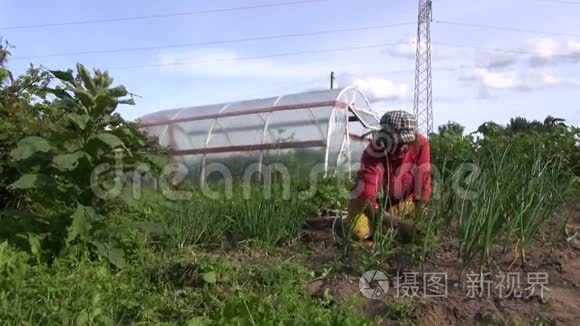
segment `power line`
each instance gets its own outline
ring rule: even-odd
[[[247,61],[270,58],[279,57],[301,55],[349,51],[376,48],[415,44],[412,40],[411,42],[406,42],[390,43],[371,45],[346,47],[327,49],[299,51],[278,53],[266,55],[226,59],[198,61],[189,61],[161,64],[150,64],[127,66],[121,66],[110,68],[122,70],[128,69],[149,68],[201,64],[205,64],[219,62],[224,62]],[[498,52],[516,54],[522,54],[529,53],[525,50],[478,47],[453,43],[443,42],[432,42],[432,44],[451,47],[462,48],[488,52]],[[442,67],[432,68],[438,70],[443,70],[469,68],[485,68],[481,66],[451,66],[447,67]],[[388,72],[385,74],[393,74],[414,72],[414,70],[397,70]],[[358,74],[372,75],[383,74],[375,72],[356,73]],[[21,56],[17,59],[23,59]]]
[[[123,70],[128,69],[151,68],[186,65],[199,64],[203,64],[219,62],[228,62],[245,61],[279,57],[300,55],[307,54],[313,54],[337,52],[350,51],[356,50],[376,48],[393,46],[409,44],[409,42],[400,43],[391,43],[359,46],[345,47],[330,49],[312,50],[278,53],[274,54],[257,56],[228,59],[218,60],[196,61],[189,61],[160,64],[151,64],[113,67],[109,69]]]
[[[67,52],[51,54],[46,54],[26,56],[20,56],[11,58],[11,60],[25,60],[37,58],[60,57],[93,54],[121,53],[126,52],[132,52],[153,50],[173,48],[179,48],[201,46],[224,44],[238,43],[267,40],[289,38],[311,36],[333,34],[381,29],[401,26],[414,25],[414,22],[392,24],[339,29],[300,33],[280,34],[276,35],[262,36],[235,39],[190,43],[173,44],[156,46],[138,47],[112,49],[98,50],[90,50],[74,52]]]
[[[459,44],[455,43],[441,42],[432,42],[432,44],[449,47],[460,48],[475,50],[482,52],[497,52],[509,54],[534,54],[533,50],[522,48],[518,49],[514,48],[510,49],[504,48],[497,48],[481,47]],[[560,53],[563,55],[566,53]]]
[[[526,54],[530,53],[530,51],[523,49],[515,49],[495,48],[479,47],[473,46],[454,43],[442,42],[432,42],[432,44],[450,47],[459,48],[463,48],[475,50],[483,52],[498,52],[512,54]]]
[[[408,69],[404,70],[380,71],[375,72],[367,71],[369,72],[364,72],[344,73],[339,75],[339,77],[342,75],[366,76],[371,77],[384,77],[398,74],[407,73],[411,73],[415,71],[412,69]],[[432,70],[443,71],[455,71],[462,72],[477,69],[489,69],[484,65],[450,65],[447,66],[432,67]]]
[[[226,62],[247,61],[263,59],[279,57],[326,53],[350,51],[404,45],[413,44],[413,42],[400,42],[398,43],[389,43],[369,45],[359,46],[344,47],[328,49],[310,50],[278,53],[266,55],[213,60],[195,61],[186,61],[170,63],[137,65],[113,67],[109,69],[126,70],[131,69],[152,68],[189,65],[195,65],[222,62]],[[467,48],[484,51],[495,51],[518,54],[525,53],[524,50],[514,50],[495,48],[486,48],[442,42],[434,42],[433,44],[455,47]],[[454,66],[433,67],[433,70],[460,70],[482,68],[486,68],[485,65],[452,65]],[[405,70],[397,70],[386,72],[369,72],[355,73],[358,75],[381,75],[405,73],[411,73],[415,71],[407,69]]]
[[[285,83],[274,88],[264,89],[263,87],[255,88],[251,94],[257,94],[247,97],[250,98],[255,98],[260,97],[265,95],[263,94],[276,94],[282,92],[298,92],[307,88],[311,86],[314,87],[314,84],[320,84],[320,89],[323,89],[323,82],[326,82],[321,78],[310,78],[310,79],[299,82],[294,81],[290,83]]]
[[[399,74],[406,73],[412,73],[416,71],[413,69],[408,69],[404,70],[399,70],[372,72],[364,72],[346,73],[346,75],[365,76],[374,76],[379,77]],[[455,66],[450,66],[432,67],[432,70],[452,71],[455,70],[468,70],[470,69],[485,68],[481,66],[471,65],[453,65]]]
[[[416,70],[412,69],[407,69],[403,70],[395,70],[383,72],[353,72],[339,73],[337,77],[339,78],[342,76],[381,76],[394,75],[404,73],[412,73]]]
[[[12,57],[11,60],[27,60],[37,58],[44,58],[96,54],[101,54],[131,52],[145,51],[172,48],[180,48],[213,45],[239,43],[255,41],[301,37],[333,34],[380,29],[402,26],[414,25],[414,22],[404,22],[393,24],[340,29],[316,31],[317,32],[294,33],[252,37],[235,39],[190,43],[174,44],[154,46],[121,48],[115,49],[91,50],[34,55]],[[506,30],[524,33],[537,33],[553,35],[560,35],[574,37],[580,37],[580,34],[575,34],[526,30],[514,28],[486,25],[441,21],[435,21],[440,24],[457,25],[471,27],[501,30]],[[494,48],[485,48],[438,42],[432,42],[440,45],[475,49],[489,51],[512,53],[521,53],[525,51]]]
[[[468,23],[458,22],[445,21],[437,20],[436,23],[440,24],[456,26],[478,28],[482,29],[499,30],[508,31],[521,33],[536,34],[552,35],[559,36],[576,37],[580,37],[580,34],[576,34],[559,32],[550,32],[544,31],[523,29],[510,27],[489,25]]]
[[[437,45],[460,48],[464,48],[474,50],[485,52],[499,52],[511,54],[532,54],[531,52],[525,49],[512,49],[492,48],[480,47],[444,42],[432,42],[432,44]],[[484,64],[479,65],[455,65],[449,66],[433,67],[433,70],[458,70],[477,69],[479,68],[486,69],[490,68]],[[368,76],[375,75],[373,76],[389,75],[403,73],[410,73],[414,70],[407,69],[405,70],[397,70],[385,72],[366,72],[346,73],[353,75],[364,75]]]
[[[478,69],[485,69],[493,73],[495,71],[490,71],[489,68],[484,65],[451,65],[449,66],[432,67],[432,70],[443,71],[452,71],[463,72]],[[411,73],[415,71],[411,69],[405,70],[400,70],[372,72],[364,72],[346,73],[346,75],[364,76],[373,77],[378,77],[394,75],[404,73]],[[502,73],[501,71],[496,73]]]
[[[386,77],[399,74],[408,73],[412,73],[415,71],[412,69],[407,69],[405,70],[379,71],[373,72],[369,71],[365,72],[348,72],[336,75],[339,79],[343,76],[368,77]],[[483,65],[452,65],[448,66],[432,67],[432,71],[444,71],[461,72],[465,72],[472,71],[476,69],[485,69],[492,73],[504,73],[502,72],[496,72],[488,70],[488,68]]]
[[[152,19],[185,16],[189,16],[206,14],[248,10],[279,7],[324,2],[329,0],[303,0],[301,1],[294,1],[274,3],[257,5],[233,7],[228,8],[214,9],[180,12],[139,16],[134,16],[114,18],[107,18],[101,19],[51,23],[24,25],[8,26],[0,27],[0,30],[31,29],[65,26],[78,25],[101,24],[114,22],[131,21]]]

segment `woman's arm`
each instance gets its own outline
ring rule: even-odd
[[[376,212],[377,202],[376,198],[383,181],[383,177],[385,172],[384,164],[383,160],[379,157],[374,156],[368,153],[368,148],[363,154],[361,160],[361,167],[357,174],[357,178],[355,184],[355,189],[352,191],[348,209],[348,217],[352,218],[364,211],[367,216],[373,218]]]

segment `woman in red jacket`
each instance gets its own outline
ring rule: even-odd
[[[356,186],[353,192],[349,206],[349,217],[357,216],[364,209],[365,214],[372,220],[376,214],[379,207],[377,196],[382,189],[384,194],[388,193],[388,209],[403,203],[413,203],[415,209],[423,209],[423,205],[431,199],[431,178],[430,149],[428,139],[417,132],[415,116],[405,111],[392,111],[386,113],[381,119],[381,129],[377,134],[374,140],[365,150],[362,156],[360,169],[357,176]]]

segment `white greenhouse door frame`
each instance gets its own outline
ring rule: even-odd
[[[350,176],[351,172],[351,141],[350,136],[351,132],[350,130],[349,111],[351,110],[349,105],[349,108],[345,110],[345,125],[346,123],[345,130],[345,136],[344,136],[346,140],[346,154],[347,158],[346,160],[347,170]]]
[[[349,119],[350,105],[344,110],[344,130],[343,137],[341,141],[340,149],[337,156],[335,165],[335,169],[333,172],[333,176],[337,176],[338,170],[342,163],[344,161],[347,163],[347,169],[350,173],[351,168],[350,163],[351,150],[350,145],[350,124]],[[348,160],[343,160],[344,156],[346,156]]]
[[[352,86],[354,87],[348,87],[344,89],[339,93],[338,98],[339,102],[344,96],[348,105],[345,111],[345,115],[346,123],[345,127],[346,147],[345,153],[347,158],[346,161],[347,161],[346,165],[349,176],[352,172],[352,160],[351,137],[350,139],[351,131],[351,122],[349,118],[349,113],[352,112],[364,129],[373,130],[378,130],[380,127],[379,123],[380,119],[375,112],[372,111],[372,107],[369,100],[359,88]],[[370,111],[364,109],[358,108],[356,104],[359,99],[363,101],[365,106],[371,109]],[[374,118],[375,121],[368,121],[364,115],[368,115]],[[342,149],[339,157],[343,154]]]

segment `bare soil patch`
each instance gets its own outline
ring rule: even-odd
[[[415,298],[416,307],[410,316],[413,322],[422,325],[526,325],[534,323],[544,325],[580,325],[580,247],[577,240],[561,241],[551,246],[551,229],[566,220],[568,235],[580,231],[580,204],[573,204],[563,210],[553,224],[545,228],[543,234],[528,247],[524,266],[519,259],[514,261],[514,252],[504,250],[504,245],[493,248],[494,265],[490,271],[491,284],[478,287],[470,284],[469,273],[472,281],[480,271],[476,265],[470,270],[462,271],[458,245],[453,229],[449,230],[444,236],[439,246],[430,252],[423,265],[407,266],[401,263],[401,257],[394,257],[384,262],[383,271],[389,276],[391,289],[396,285],[392,279],[399,272],[419,272],[420,277],[426,273],[445,273],[447,277],[447,295],[442,297],[425,297],[419,290],[419,297]],[[330,227],[323,227],[325,221],[315,227],[309,227],[302,241],[311,252],[309,262],[315,267],[341,258],[336,236],[332,232]],[[336,298],[346,298],[361,295],[358,289],[358,279],[360,275],[349,274],[345,270],[346,274],[314,281],[307,287],[313,296],[331,295]],[[397,320],[393,318],[391,305],[399,300],[394,291],[390,291],[382,300],[365,299],[360,309],[372,316],[386,316],[386,324],[397,324]],[[543,295],[540,295],[540,285],[533,286],[534,278],[542,277],[547,276]],[[508,272],[520,281],[513,280],[511,286],[501,280],[501,272],[506,278]],[[509,293],[511,288],[518,288],[521,292]],[[483,291],[470,293],[475,288]],[[488,286],[490,290],[488,296],[486,292]],[[423,278],[420,283],[423,287]]]

